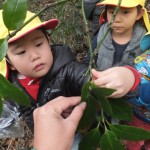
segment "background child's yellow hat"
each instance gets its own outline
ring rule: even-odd
[[[140,42],[140,46],[143,51],[145,51],[149,49],[150,49],[150,31],[146,33],[142,38]]]
[[[56,19],[52,19],[44,22],[40,22],[42,21],[38,18],[40,17],[37,17],[35,18],[29,23],[18,32],[17,33],[14,37],[10,38],[8,42],[10,42],[8,43],[12,42],[34,30],[40,28],[45,28],[46,30],[50,29],[54,29],[58,24],[58,20]],[[5,38],[8,34],[8,30],[5,26],[3,20],[2,14],[2,10],[0,10],[0,39],[1,39]],[[26,17],[25,21],[29,20],[31,17],[35,15],[34,13],[27,11]],[[12,30],[11,32],[13,32]]]
[[[122,0],[121,3],[120,7],[130,8],[135,7],[139,5],[141,6],[144,11],[144,13],[143,17],[145,25],[148,31],[150,31],[150,26],[149,19],[147,11],[145,7],[145,4],[146,0]],[[119,1],[120,0],[105,0],[99,3],[97,3],[98,6],[103,5],[108,5],[117,6]]]

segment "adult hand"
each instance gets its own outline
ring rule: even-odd
[[[135,81],[135,79],[134,75],[130,69],[123,67],[113,67],[104,71],[97,71],[94,69],[92,69],[93,81],[97,86],[109,88],[117,90],[109,97],[114,98],[118,98],[123,96],[128,93],[133,86]]]
[[[59,97],[49,102],[43,106],[38,108],[34,111],[34,147],[38,150],[70,150],[70,149],[72,145],[76,129],[81,118],[83,114],[83,112],[86,106],[86,102],[80,103],[80,97]],[[65,110],[73,107],[75,107],[74,108],[71,113],[66,119],[62,115]]]

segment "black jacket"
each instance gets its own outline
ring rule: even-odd
[[[49,101],[59,96],[78,96],[81,94],[81,90],[83,85],[86,81],[87,80],[86,76],[83,75],[85,74],[87,70],[87,66],[83,65],[76,61],[74,54],[73,54],[68,46],[62,45],[54,45],[56,46],[52,46],[52,50],[54,59],[53,65],[52,67],[46,75],[41,79],[37,101],[34,100],[20,84],[17,79],[16,77],[16,73],[11,73],[9,78],[10,82],[11,82],[21,88],[26,93],[29,95],[31,103],[31,107],[29,108],[30,107],[19,106],[19,109],[24,117],[27,124],[32,131],[33,129],[33,110],[38,107],[43,105]]]

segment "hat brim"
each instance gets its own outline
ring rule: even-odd
[[[30,29],[29,29],[27,24],[23,29],[22,27],[21,32],[19,32],[13,37],[9,39],[8,43],[10,43],[18,39],[31,32],[34,30],[38,29],[39,28],[45,28],[46,30],[51,29],[57,28],[55,27],[58,25],[59,21],[56,19],[52,19],[50,20],[49,20],[45,22],[40,23],[32,24],[32,27],[30,23]]]
[[[139,5],[139,3],[131,0],[132,1],[125,2],[127,1],[122,1],[120,7],[130,8],[135,7]],[[111,0],[105,0],[99,3],[97,3],[97,6],[104,5],[117,6],[119,1],[117,0],[109,1]]]
[[[142,51],[144,51],[150,49],[150,31],[146,33],[142,38],[140,42],[140,46]]]

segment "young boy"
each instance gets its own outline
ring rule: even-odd
[[[43,105],[49,101],[59,96],[77,96],[81,94],[81,90],[83,85],[87,80],[87,76],[84,76],[87,70],[86,66],[77,62],[76,61],[74,56],[68,47],[64,45],[49,45],[50,40],[48,35],[46,31],[48,29],[54,29],[58,23],[58,19],[52,19],[42,23],[37,16],[34,20],[33,20],[13,37],[8,41],[9,45],[6,58],[7,62],[3,60],[1,65],[7,65],[7,71],[1,70],[8,79],[12,83],[22,89],[30,98],[31,103],[31,107],[18,106],[20,111],[24,117],[26,122],[29,127],[33,130],[33,113],[34,109],[38,107]],[[104,86],[108,88],[112,88],[118,90],[111,97],[119,97],[124,95],[129,92],[130,89],[134,90],[137,86],[139,82],[139,77],[137,71],[131,68],[118,67],[109,69],[105,72],[98,72],[94,69],[92,72],[95,84],[99,86]],[[4,38],[8,34],[3,22],[0,22],[1,32],[0,38]],[[26,21],[34,15],[34,14],[30,12],[27,12]],[[130,84],[126,84],[126,77],[127,76]],[[69,109],[66,113],[62,114],[65,118],[65,115],[70,112]],[[2,19],[2,10],[0,13]]]
[[[111,28],[108,33],[98,51],[97,66],[99,70],[105,70],[113,66],[118,66],[126,64],[133,65],[135,57],[141,54],[142,52],[139,45],[140,45],[139,42],[142,37],[146,32],[146,29],[149,30],[150,26],[148,17],[146,9],[144,8],[145,2],[145,0],[122,0],[121,3],[120,8],[111,26]],[[101,17],[103,16],[106,22],[101,27],[99,31],[97,40],[97,44],[101,41],[108,28],[108,24],[112,21],[113,14],[118,4],[119,0],[105,0],[97,4],[100,6],[105,5],[105,11]],[[144,25],[139,24],[144,20]]]

